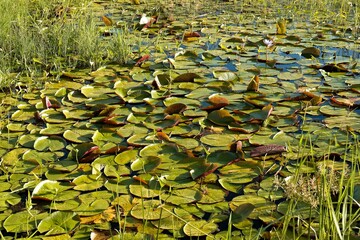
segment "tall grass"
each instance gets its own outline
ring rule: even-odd
[[[288,205],[287,212],[282,220],[282,224],[280,228],[274,229],[273,234],[276,239],[287,239],[291,236],[292,239],[301,239],[304,237],[314,239],[352,239],[356,234],[356,229],[354,224],[360,220],[360,205],[355,194],[355,185],[359,183],[360,158],[359,143],[359,139],[354,135],[349,135],[349,139],[353,137],[352,141],[347,143],[346,150],[343,156],[343,164],[342,169],[335,169],[330,163],[335,160],[329,158],[331,151],[330,146],[327,154],[322,162],[316,162],[316,158],[313,158],[312,145],[311,138],[305,139],[301,139],[299,147],[299,153],[303,152],[302,148],[311,152],[310,156],[300,157],[299,164],[295,174],[279,184],[284,190],[288,198]],[[316,165],[317,169],[315,173],[305,173],[301,171],[302,167],[308,166],[309,162]],[[299,208],[307,211],[307,217],[299,213]]]
[[[107,62],[114,61],[122,64],[127,62],[131,53],[131,44],[134,40],[134,37],[130,38],[130,32],[113,27],[109,27],[109,31],[115,32],[114,36],[103,38],[99,29],[99,14],[96,16],[91,6],[91,1],[87,0],[75,1],[65,0],[60,4],[55,0],[35,0],[33,1],[21,0],[14,1],[10,0],[0,1],[0,77],[0,87],[4,87],[12,82],[8,80],[7,75],[12,72],[19,72],[32,76],[42,72],[46,74],[55,74],[63,70],[81,67],[86,67],[97,68]]]

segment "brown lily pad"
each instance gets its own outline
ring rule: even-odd
[[[286,147],[281,145],[271,144],[267,145],[265,145],[257,147],[252,150],[251,151],[250,155],[252,156],[250,157],[257,157],[267,155],[278,154],[284,152],[286,152]]]

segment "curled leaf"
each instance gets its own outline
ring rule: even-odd
[[[285,146],[273,144],[268,144],[270,145],[265,145],[257,147],[252,150],[251,151],[250,155],[252,156],[250,157],[257,157],[266,155],[277,154],[284,152],[286,152],[286,150]]]
[[[101,17],[102,21],[104,22],[106,26],[112,26],[113,24],[113,20],[110,18],[104,15],[102,16]]]
[[[259,89],[259,76],[257,75],[255,75],[251,80],[247,88],[247,91],[253,91],[257,92]]]
[[[286,33],[286,20],[284,19],[279,20],[276,24],[276,34],[281,35],[285,35]]]
[[[164,111],[164,113],[171,115],[172,114],[177,114],[182,112],[188,107],[185,104],[181,103],[175,103],[167,107]]]

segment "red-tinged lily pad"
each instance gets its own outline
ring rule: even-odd
[[[330,97],[331,104],[333,104],[339,106],[351,107],[355,106],[359,106],[360,104],[360,98],[356,98],[350,99],[346,98],[332,97],[331,99]]]
[[[71,151],[68,157],[70,159],[77,162],[86,163],[91,162],[95,159],[100,155],[100,150],[98,146],[92,143],[83,143],[74,147]]]

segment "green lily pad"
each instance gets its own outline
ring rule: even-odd
[[[40,213],[40,211],[36,210],[32,210],[28,211],[24,211],[18,212],[11,215],[4,221],[3,226],[7,232],[15,233],[19,233],[31,231],[36,229],[37,227],[37,223],[47,216],[49,214],[46,212]]]
[[[150,172],[156,168],[161,163],[161,159],[159,157],[153,156],[146,156],[136,159],[131,165],[131,169],[134,171],[139,171]]]
[[[138,150],[134,150],[136,149],[132,150],[128,150],[120,153],[116,155],[114,161],[119,164],[124,165],[130,162],[133,162],[136,158],[137,160],[138,154]]]
[[[39,151],[45,151],[49,150],[53,152],[56,151],[63,149],[66,145],[67,144],[65,140],[62,138],[58,136],[49,136],[51,137],[45,136],[44,136],[37,138],[34,142],[34,148]]]
[[[171,216],[171,210],[172,208],[166,205],[160,204],[162,203],[158,200],[146,200],[137,204],[132,208],[131,213],[132,216],[138,219],[147,220],[157,220],[165,218]],[[165,208],[167,210],[165,210],[161,208]]]
[[[206,220],[199,220],[197,221],[191,221],[187,222],[183,228],[184,233],[188,236],[193,237],[197,237],[202,236],[209,235],[217,230],[218,226],[217,224],[205,221]]]
[[[234,226],[240,229],[241,229],[241,224],[239,227],[239,224],[245,220],[247,219],[247,218],[255,208],[255,207],[253,204],[249,203],[245,203],[241,205],[240,205],[233,211],[232,216],[232,222]]]
[[[105,181],[102,177],[95,175],[81,175],[73,180],[73,183],[77,186],[74,186],[75,191],[76,190],[83,191],[89,191],[101,188],[103,185]]]
[[[91,118],[92,116],[93,118],[93,114],[92,112],[88,110],[78,109],[72,109],[68,110],[66,109],[62,111],[66,119],[82,120],[86,120]]]
[[[24,153],[30,149],[24,148],[17,148],[8,152],[4,155],[2,156],[1,160],[1,164],[5,166],[15,166],[21,158]]]
[[[165,192],[161,194],[161,198],[166,202],[171,203],[175,205],[187,204],[190,203],[195,202],[201,199],[202,195],[200,191],[195,189],[180,189],[178,190],[174,190],[168,193],[165,193]]]
[[[226,110],[214,110],[216,111],[212,111],[208,116],[208,119],[212,122],[218,125],[222,126],[226,126],[234,122],[235,120],[233,116]]]
[[[130,193],[138,197],[143,198],[152,198],[156,197],[160,195],[160,190],[158,189],[153,189],[145,185],[136,185],[134,184],[129,186]]]
[[[69,141],[77,143],[91,142],[93,135],[95,132],[94,130],[82,129],[72,129],[70,130],[66,130],[63,135],[64,138]]]
[[[198,74],[194,73],[185,73],[183,74],[182,74],[178,76],[172,80],[173,83],[180,82],[193,82],[195,78],[201,78]]]
[[[46,233],[46,235],[56,235],[64,233],[68,233],[72,231],[74,228],[80,224],[80,218],[76,213],[61,211],[56,211],[42,220],[39,224],[37,229],[42,233]]]
[[[216,147],[225,146],[230,146],[235,140],[234,136],[233,135],[223,134],[209,134],[209,135],[202,136],[200,140],[201,142],[210,146],[218,146]]]
[[[3,211],[7,210],[11,206],[18,204],[20,201],[21,203],[21,198],[18,194],[14,193],[7,192],[3,192],[1,193],[0,202],[0,209]]]
[[[60,193],[69,189],[73,187],[67,186],[57,181],[49,180],[44,180],[37,184],[32,193],[32,198],[36,199],[49,200],[54,200]]]

